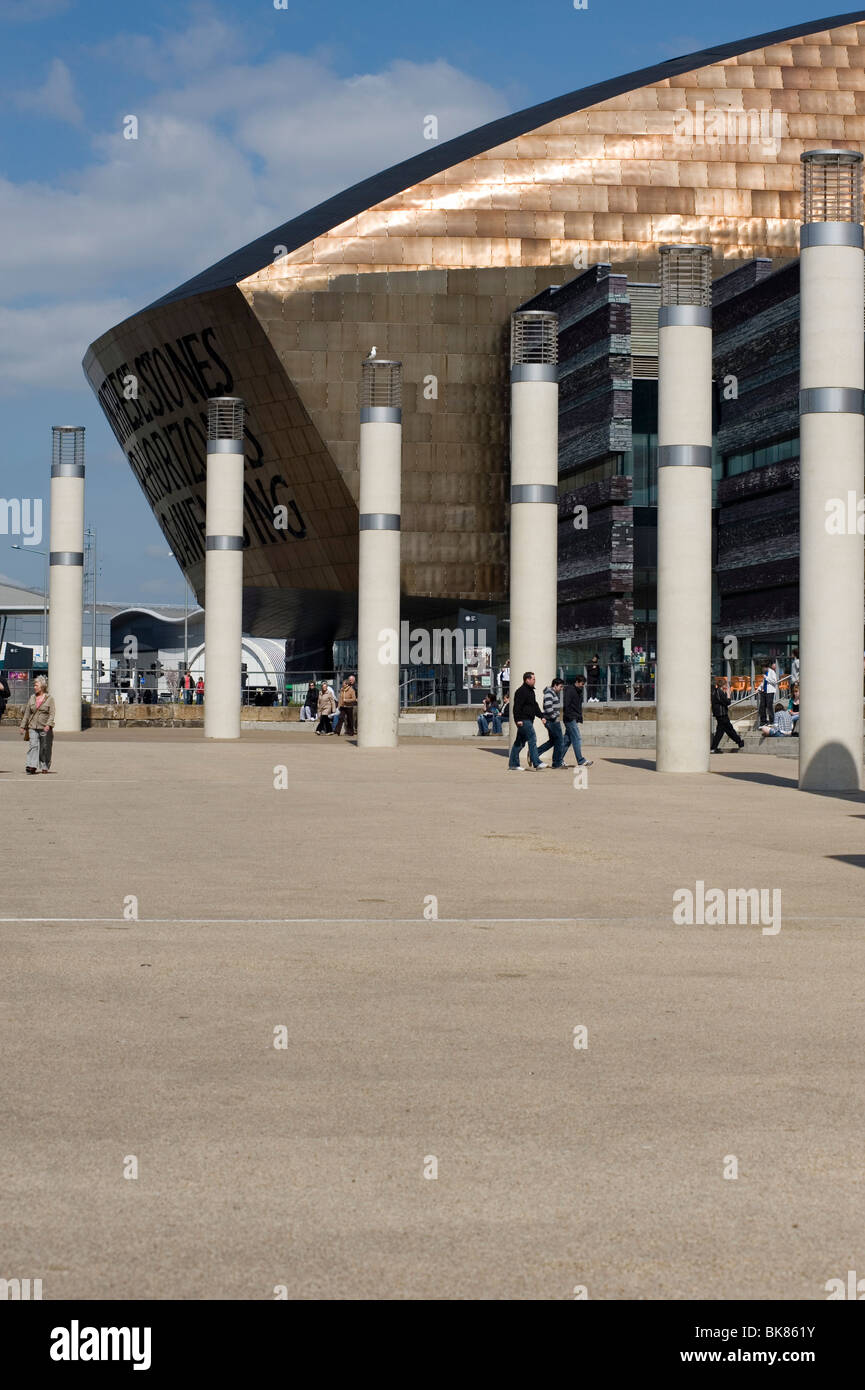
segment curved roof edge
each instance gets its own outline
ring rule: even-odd
[[[865,21],[865,10],[816,20],[685,55],[571,92],[493,121],[399,163],[352,186],[254,240],[150,304],[140,313],[198,294],[233,286],[273,261],[273,245],[285,245],[289,253],[362,212],[416,184],[470,158],[571,113],[641,87],[786,40]]]

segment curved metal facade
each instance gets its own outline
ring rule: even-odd
[[[203,403],[208,395],[232,392],[248,401],[246,619],[249,630],[347,635],[352,631],[357,557],[357,455],[361,361],[374,343],[381,354],[403,360],[404,373],[403,589],[408,600],[485,602],[504,599],[506,586],[507,356],[509,313],[542,290],[601,260],[639,280],[657,279],[657,246],[666,241],[704,242],[713,248],[715,275],[753,257],[796,258],[801,151],[811,146],[865,144],[865,11],[692,55],[572,94],[493,123],[377,175],[245,247],[99,339],[88,351],[84,367],[173,549],[203,601]],[[137,378],[138,400],[123,399],[123,380]],[[275,506],[286,524],[274,527]]]

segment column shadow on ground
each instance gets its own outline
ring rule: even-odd
[[[865,869],[865,855],[861,854],[835,854],[824,856],[828,859],[847,864],[861,869]]]

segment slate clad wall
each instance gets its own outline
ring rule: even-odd
[[[797,261],[749,287],[746,279],[740,291],[719,304],[713,286],[714,374],[719,386],[717,446],[723,455],[751,450],[798,432],[799,342],[799,270]],[[724,400],[723,381],[730,373],[738,379],[738,398]],[[716,283],[723,296],[725,282],[737,279],[738,271]]]
[[[799,262],[767,275],[765,262],[757,261],[718,281],[714,297],[714,372],[718,389],[718,450],[725,455],[755,450],[798,433],[799,345]],[[717,575],[720,604],[720,632],[749,637],[798,631],[799,462],[795,459],[760,467],[719,481],[717,495]],[[730,373],[737,378],[738,399],[724,400],[723,380]]]
[[[633,635],[633,532],[632,481],[629,477],[617,476],[591,483],[562,495],[559,504],[559,640],[561,644]],[[586,529],[574,529],[575,508],[584,505],[588,511]]]

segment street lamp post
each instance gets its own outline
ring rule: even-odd
[[[42,651],[43,663],[47,663],[47,623],[48,601],[48,552],[13,543],[10,548],[24,552],[42,556],[46,562],[43,566],[43,607],[42,630]]]
[[[833,525],[832,512],[859,517],[863,492],[863,385],[863,238],[862,153],[849,149],[809,150],[802,154],[803,184],[800,271],[800,687],[805,716],[799,739],[799,788],[811,791],[853,792],[860,788],[862,758],[863,542],[858,522]]]
[[[712,545],[712,365],[711,248],[698,245],[665,245],[660,248],[661,306],[659,310],[658,391],[657,618],[656,767],[659,772],[700,773],[708,771],[710,744],[710,701]]]

